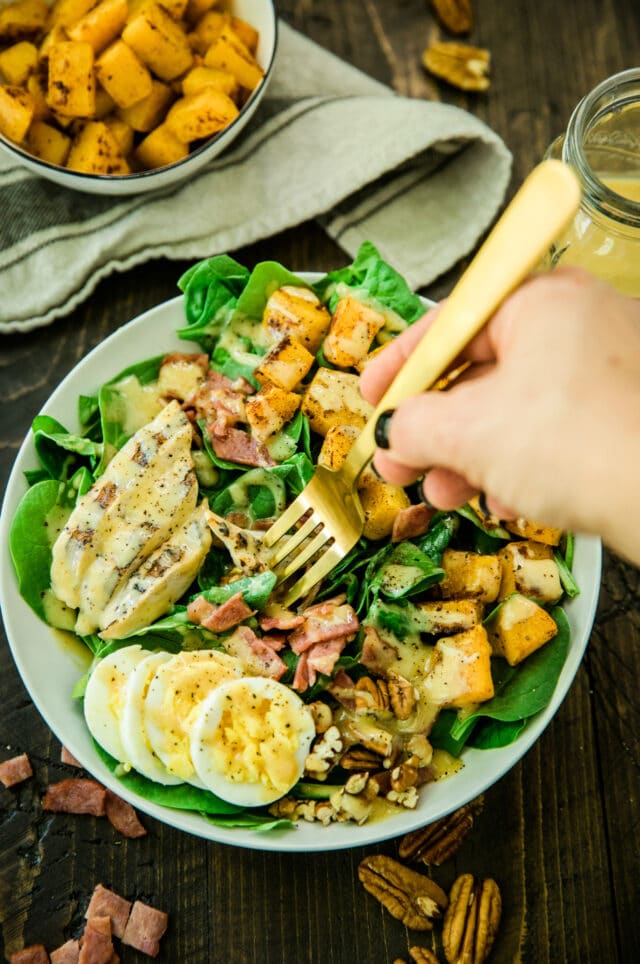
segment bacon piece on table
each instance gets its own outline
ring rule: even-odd
[[[61,749],[60,759],[62,763],[82,769],[82,764],[69,752],[65,746],[62,746]]]
[[[136,838],[145,836],[147,832],[145,828],[141,823],[134,808],[127,802],[111,791],[107,789],[105,808],[107,818],[114,828],[124,836],[130,838]]]
[[[399,510],[394,520],[391,537],[391,541],[395,543],[408,539],[415,538],[427,532],[430,521],[436,511],[423,504],[409,506]]]
[[[70,778],[48,786],[43,801],[43,809],[56,812],[64,812],[78,814],[90,814],[96,816],[104,816],[106,812],[106,802],[107,792],[105,788],[95,780],[79,778]]]
[[[80,949],[80,944],[78,940],[67,940],[65,944],[55,950],[51,954],[51,964],[78,964]]]
[[[0,763],[0,781],[8,788],[18,784],[33,776],[33,772],[28,755],[24,753]]]
[[[49,956],[44,946],[40,944],[27,947],[13,954],[10,959],[11,964],[49,964]]]
[[[123,938],[123,943],[133,947],[140,951],[153,957],[158,955],[160,947],[160,941],[168,926],[168,914],[139,901],[135,901]]]
[[[84,917],[88,919],[95,917],[109,917],[113,935],[119,938],[123,937],[132,906],[131,902],[100,884],[95,887]]]
[[[108,916],[96,916],[88,919],[80,943],[80,948],[78,964],[112,964],[114,953],[112,939],[111,922]]]

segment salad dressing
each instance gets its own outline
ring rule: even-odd
[[[122,398],[123,406],[121,416],[124,430],[129,437],[153,420],[167,403],[162,399],[156,382],[143,386],[135,375],[130,375],[120,381],[113,387]]]

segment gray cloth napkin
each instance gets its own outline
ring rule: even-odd
[[[157,257],[197,259],[244,246],[312,218],[318,218],[331,237],[352,256],[363,240],[371,240],[414,288],[427,284],[469,252],[497,213],[509,180],[511,155],[501,140],[478,119],[459,109],[438,103],[400,97],[280,22],[276,65],[268,90],[252,121],[231,148],[185,184],[157,193],[124,198],[109,198],[68,191],[25,171],[11,155],[0,155],[0,333],[27,331],[66,315],[89,296],[101,278]]]

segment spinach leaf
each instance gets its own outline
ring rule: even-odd
[[[269,297],[279,288],[286,285],[308,288],[308,284],[277,262],[271,261],[265,261],[256,265],[238,299],[231,326],[235,320],[248,318],[256,321],[261,320]]]
[[[440,564],[444,550],[448,547],[457,534],[460,526],[460,517],[455,513],[437,512],[432,519],[427,533],[415,541],[420,550],[428,556],[436,565]]]
[[[275,818],[252,811],[245,811],[237,815],[221,816],[214,816],[206,813],[202,814],[208,821],[218,826],[229,828],[253,829],[258,833],[270,832],[275,830],[296,828],[295,822],[284,818]]]
[[[260,610],[264,608],[277,581],[275,574],[269,570],[264,571],[253,576],[247,576],[219,586],[211,586],[202,592],[206,600],[215,604],[221,604],[239,592],[242,592],[244,601],[250,608]]]
[[[571,598],[575,597],[580,593],[580,589],[573,575],[569,566],[559,551],[553,553],[558,568],[561,584],[566,594]]]
[[[371,242],[363,242],[353,263],[345,268],[331,272],[311,287],[322,301],[327,303],[331,312],[335,310],[338,300],[347,293],[368,300],[372,300],[382,307],[390,309],[406,322],[410,324],[424,315],[426,310],[420,298],[412,293],[405,280],[384,260]]]
[[[369,582],[369,589],[376,596],[380,593],[392,599],[398,599],[422,592],[444,578],[444,570],[437,566],[428,555],[407,539],[392,547]]]
[[[86,460],[93,469],[101,457],[102,448],[100,444],[80,436],[69,433],[58,421],[48,415],[39,415],[33,420],[32,427],[35,449],[42,467],[51,479],[66,480],[78,466],[78,458]]]
[[[102,457],[95,471],[96,476],[102,475],[111,457],[128,441],[132,434],[127,428],[127,410],[128,398],[117,386],[126,378],[135,377],[141,386],[147,385],[157,380],[164,355],[159,355],[128,367],[100,388],[98,397],[103,443]]]
[[[462,738],[455,738],[452,734],[453,728],[458,719],[457,711],[452,709],[442,709],[439,714],[429,734],[429,740],[434,748],[442,749],[449,753],[456,758],[459,757],[465,745],[470,738],[473,726],[466,731]]]
[[[499,525],[491,526],[487,526],[468,503],[455,510],[457,514],[471,523],[476,528],[489,537],[494,540],[498,540],[500,546],[500,540],[505,541],[510,541],[513,537],[505,528]]]
[[[198,262],[182,275],[178,282],[178,286],[185,294],[185,310],[187,325],[178,330],[178,337],[198,342],[206,352],[210,352],[216,339],[231,317],[238,299],[250,276],[249,270],[227,255],[220,255]]]
[[[233,381],[240,377],[244,378],[257,389],[260,389],[260,384],[254,376],[253,373],[260,360],[261,356],[257,355],[253,356],[255,360],[249,364],[245,361],[240,361],[231,354],[225,347],[218,345],[213,351],[210,358],[210,363],[212,368]]]
[[[526,726],[528,720],[524,719],[512,721],[505,721],[485,719],[481,719],[478,726],[471,733],[467,740],[467,745],[480,749],[490,749],[504,747],[515,741]]]

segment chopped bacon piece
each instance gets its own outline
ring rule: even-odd
[[[420,536],[427,532],[431,519],[436,511],[421,503],[417,505],[411,505],[398,511],[393,524],[391,539],[394,543]]]
[[[134,808],[127,802],[111,791],[107,790],[105,809],[108,820],[117,831],[127,838],[138,838],[146,835],[147,831],[140,821]]]
[[[296,667],[296,669],[292,683],[292,688],[298,692],[303,693],[316,682],[316,674],[312,667],[309,666],[308,659],[308,652],[303,652],[299,657]]]
[[[259,467],[270,467],[277,464],[271,457],[265,445],[244,431],[228,426],[223,436],[212,434],[208,423],[207,426],[215,453],[218,457],[238,464]]]
[[[224,640],[223,644],[227,653],[240,659],[252,674],[279,679],[288,671],[286,665],[274,650],[255,634],[249,627],[239,626],[230,637]]]
[[[65,746],[62,746],[61,749],[60,759],[62,763],[78,768],[82,769],[82,765],[68,750]]]
[[[40,944],[36,945],[32,945],[13,954],[10,959],[11,964],[49,964],[49,957],[44,946]]]
[[[316,643],[311,648],[306,651],[308,656],[308,665],[314,670],[325,675],[331,675],[340,656],[347,642],[348,637],[344,636]]]
[[[187,604],[187,617],[190,622],[200,624],[215,610],[215,606],[205,598],[203,594],[201,594]]]
[[[399,659],[399,654],[396,647],[382,638],[373,626],[366,626],[360,662],[369,669],[381,676],[386,676],[389,669],[393,668]]]
[[[246,603],[241,592],[237,592],[222,604],[215,606],[213,610],[201,623],[203,627],[213,632],[222,632],[232,628],[254,614],[255,610],[251,609]]]
[[[78,964],[80,949],[80,944],[78,940],[67,940],[67,942],[52,952],[50,956],[51,964]]]
[[[354,609],[347,603],[337,604],[333,601],[327,601],[311,608],[304,613],[304,622],[301,626],[294,630],[289,638],[289,645],[294,652],[299,654],[309,648],[315,643],[349,635],[356,632],[359,627],[359,621]]]
[[[111,924],[111,930],[114,936],[122,939],[132,906],[131,902],[100,884],[95,887],[84,917],[88,919],[95,917],[109,917]]]
[[[342,705],[349,710],[355,710],[355,701],[354,697],[355,683],[343,669],[339,669],[326,689]]]
[[[33,772],[28,754],[24,753],[0,763],[0,781],[8,788],[18,784],[33,776]]]
[[[78,964],[111,964],[114,952],[112,940],[111,922],[109,916],[96,916],[88,919],[80,943],[80,949]]]
[[[236,386],[231,380],[213,369],[208,369],[206,380],[190,398],[185,401],[184,407],[195,409],[196,418],[205,420],[212,435],[224,434],[225,430],[234,424],[246,422],[245,404],[246,390]]]
[[[262,636],[262,641],[272,649],[277,652],[281,651],[284,647],[286,642],[286,636],[284,632],[272,632]]]
[[[301,626],[304,621],[304,615],[291,612],[276,616],[270,616],[266,615],[259,617],[259,626],[265,633],[273,629],[285,631],[289,631]]]
[[[122,939],[124,944],[131,946],[144,953],[154,957],[159,953],[160,946],[159,942],[168,927],[168,915],[140,901],[136,901],[134,905]]]
[[[56,812],[64,812],[78,814],[90,814],[96,816],[105,816],[107,790],[96,781],[91,779],[70,778],[48,786],[43,801],[43,809]]]

